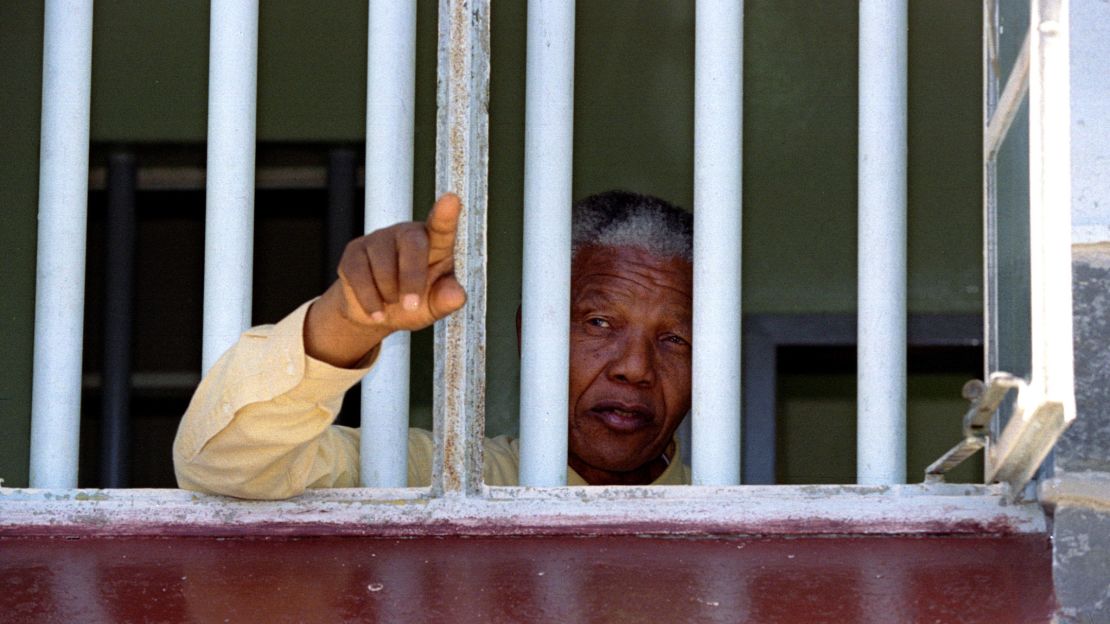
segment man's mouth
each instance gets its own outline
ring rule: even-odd
[[[614,431],[624,433],[632,433],[650,425],[653,420],[651,411],[645,406],[640,404],[629,404],[613,401],[605,401],[594,406],[589,410],[590,414],[602,422],[605,426]]]

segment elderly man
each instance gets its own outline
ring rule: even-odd
[[[318,299],[303,306],[275,325],[251,329],[220,359],[199,386],[182,421],[173,449],[178,482],[183,488],[250,498],[286,498],[310,488],[358,486],[359,430],[332,424],[345,392],[369,371],[382,340],[393,331],[423,329],[463,306],[466,294],[453,275],[453,250],[460,204],[450,193],[439,199],[425,222],[400,223],[351,241],[338,266],[339,279]],[[616,191],[588,197],[574,205],[570,346],[568,484],[688,484],[689,472],[678,457],[673,433],[690,407],[691,367],[692,215],[655,197]],[[486,441],[484,478],[491,485],[516,485],[519,460],[518,441],[503,435]],[[433,446],[430,432],[413,428],[409,434],[408,484],[425,487],[430,481]]]

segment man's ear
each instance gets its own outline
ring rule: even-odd
[[[522,307],[519,303],[516,312],[516,333],[517,341],[518,359],[521,354],[522,322]]]

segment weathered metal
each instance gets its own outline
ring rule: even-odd
[[[993,373],[986,384],[978,380],[966,382],[962,390],[963,397],[972,403],[963,420],[963,429],[964,439],[926,468],[925,479],[943,478],[944,474],[956,467],[986,446],[988,442],[990,421],[1010,389],[1021,388],[1022,381],[1007,373]]]
[[[999,335],[998,276],[999,254],[997,236],[998,225],[997,204],[997,150],[988,150],[984,141],[982,164],[983,244],[984,257],[982,274],[983,294],[983,378],[999,368],[997,344]],[[986,135],[997,107],[1001,66],[999,55],[1000,43],[999,13],[998,0],[984,0],[982,22],[982,126]]]
[[[433,416],[436,451],[433,463],[432,492],[435,496],[462,497],[478,495],[482,490],[482,446],[485,406],[486,226],[487,193],[489,70],[489,0],[441,0],[439,10],[436,183],[437,195],[450,191],[458,195],[463,207],[456,238],[455,275],[468,294],[465,308],[436,323]]]
[[[484,498],[451,495],[435,498],[425,489],[354,489],[316,490],[286,501],[248,501],[176,490],[29,490],[0,488],[0,535],[371,535],[394,536],[435,535],[851,535],[874,534],[995,534],[1044,533],[1045,517],[1037,503],[1009,503],[1006,485],[920,484],[888,486],[804,486],[570,487],[550,488],[488,487]]]
[[[1000,375],[1001,349],[1021,350],[1000,341],[1000,284],[998,178],[996,170],[998,151],[1024,93],[1023,82],[1028,82],[1029,122],[1023,133],[1028,135],[1029,329],[1028,379],[1010,376],[1007,388],[997,387],[1002,394],[1011,386],[1019,390],[1013,404],[1003,405],[998,417],[992,420],[986,455],[985,479],[1008,482],[1017,497],[1032,478],[1061,434],[1075,419],[1072,299],[1070,105],[1070,57],[1068,4],[1066,0],[1034,0],[1030,5],[1028,29],[1001,98],[997,94],[1000,71],[998,41],[1001,34],[998,3],[991,1],[984,4],[984,125],[985,282],[986,366],[993,382]],[[1023,341],[1021,331],[1008,333],[1007,340]],[[1024,367],[1023,358],[1009,363]]]

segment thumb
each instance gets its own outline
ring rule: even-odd
[[[437,320],[441,319],[463,307],[466,302],[467,296],[465,290],[458,282],[454,274],[447,274],[439,278],[430,289],[428,299],[429,308],[432,314]]]
[[[452,193],[446,193],[437,200],[425,223],[425,227],[428,238],[428,264],[432,265],[452,257],[454,253],[455,239],[462,207],[458,197]]]

